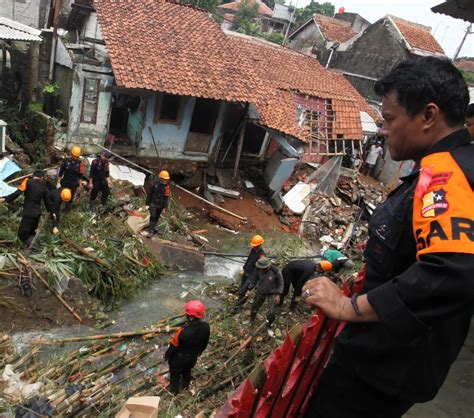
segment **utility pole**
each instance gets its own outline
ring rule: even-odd
[[[474,33],[474,31],[472,31],[472,23],[470,23],[466,29],[465,33],[460,44],[455,53],[452,60],[455,61],[458,57],[460,53],[468,35]]]
[[[286,40],[289,34],[290,29],[293,22],[292,22],[296,12],[298,3],[298,0],[297,0],[294,7],[293,11],[290,17],[290,20],[284,35],[284,40]],[[291,7],[291,2],[290,5]]]

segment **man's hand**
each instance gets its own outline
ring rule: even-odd
[[[59,230],[57,227],[54,227],[52,231],[53,234],[55,235],[59,234],[60,231]]]
[[[61,187],[60,181],[59,180],[56,184],[56,189],[62,188]]]
[[[54,221],[55,219],[56,221],[57,217],[56,213],[52,213],[51,216]]]
[[[5,198],[0,198],[0,204],[5,203]]]
[[[278,294],[277,293],[274,297],[276,305],[277,304],[279,304],[281,299],[280,295]]]
[[[93,187],[93,185],[92,180],[90,180],[88,184],[88,187],[91,191]]]
[[[109,178],[111,177],[107,178],[107,184],[110,189],[113,187],[113,182],[111,178]]]

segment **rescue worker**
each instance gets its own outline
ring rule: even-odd
[[[71,155],[65,159],[65,160],[61,165],[58,174],[57,188],[68,188],[71,192],[71,198],[65,205],[65,210],[67,211],[71,210],[74,197],[76,192],[80,192],[82,185],[81,181],[84,174],[84,166],[81,157],[81,149],[77,146],[73,146],[71,150]]]
[[[366,265],[365,282],[362,292],[348,299],[334,283],[324,277],[308,281],[302,290],[307,302],[322,309],[328,317],[348,322],[335,342],[333,356],[323,371],[306,413],[306,417],[383,417],[390,418],[401,417],[413,404],[428,401],[435,397],[465,341],[471,322],[474,303],[474,146],[467,130],[463,128],[469,97],[467,86],[461,74],[449,60],[431,57],[402,62],[375,84],[375,90],[382,98],[382,115],[384,119],[381,134],[387,138],[392,159],[396,161],[414,160],[418,165],[373,213],[369,223],[369,237],[365,252]]]
[[[275,266],[272,266],[271,261],[265,257],[259,259],[256,263],[256,269],[249,280],[249,290],[256,289],[255,296],[252,304],[250,320],[252,326],[255,323],[256,317],[259,310],[266,300],[268,304],[267,321],[267,327],[270,329],[274,321],[279,310],[280,299],[280,295],[283,291],[284,285],[282,274]]]
[[[164,209],[168,207],[169,199],[171,192],[169,181],[170,181],[170,176],[168,171],[164,170],[159,173],[159,178],[153,185],[146,201],[150,214],[150,220],[146,232],[149,237],[157,233],[157,225],[161,214]]]
[[[250,242],[251,250],[243,267],[243,271],[241,274],[241,282],[239,292],[239,298],[237,304],[237,306],[245,303],[248,297],[246,296],[249,285],[249,280],[255,271],[256,267],[256,262],[260,259],[266,257],[265,251],[263,249],[264,238],[260,235],[254,235]]]
[[[474,141],[474,103],[470,103],[467,109],[465,121],[465,125],[470,135],[472,141],[473,139]]]
[[[55,236],[60,232],[58,228],[60,219],[60,212],[61,206],[63,202],[68,203],[72,200],[73,196],[72,190],[68,188],[63,188],[59,189],[54,189],[49,192],[47,196],[48,208],[49,208],[51,223],[53,227],[52,231]]]
[[[112,187],[112,182],[110,176],[110,165],[109,158],[111,157],[111,153],[107,150],[103,150],[99,156],[93,160],[90,167],[89,180],[89,189],[91,189],[90,204],[90,212],[94,211],[96,207],[96,199],[101,192],[101,204],[105,206]]]
[[[338,273],[342,270],[350,270],[353,266],[353,262],[347,257],[343,255],[340,251],[333,249],[327,249],[323,254],[323,258],[328,261],[332,264],[332,270],[334,273]]]
[[[293,288],[293,292],[290,305],[290,309],[294,309],[299,302],[303,287],[307,280],[311,278],[313,275],[331,271],[333,268],[333,264],[327,260],[323,260],[316,262],[309,260],[294,260],[285,265],[285,266],[282,270],[282,274],[284,282],[284,288],[280,299],[279,306],[283,305],[284,298],[288,295],[291,284]]]
[[[210,335],[210,327],[208,323],[202,320],[206,310],[204,304],[198,300],[193,300],[186,303],[184,310],[187,321],[185,325],[179,328],[172,338],[164,357],[168,361],[170,373],[170,382],[169,391],[173,394],[177,395],[180,391],[188,388],[192,378],[191,371],[197,361],[197,359],[207,347]]]
[[[36,232],[42,212],[42,201],[48,210],[49,208],[47,198],[48,191],[44,183],[45,172],[42,170],[38,170],[34,172],[32,177],[24,179],[16,191],[1,200],[7,203],[11,203],[22,194],[24,194],[23,212],[18,231],[18,238],[23,242],[26,247],[30,246],[36,233]]]

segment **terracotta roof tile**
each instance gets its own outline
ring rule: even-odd
[[[263,15],[272,16],[273,12],[271,8],[269,8],[266,4],[259,0],[244,0],[247,4],[251,5],[257,3],[258,5],[258,13],[259,15]],[[239,8],[242,1],[242,0],[232,2],[223,4],[219,6],[218,5],[218,9],[225,11],[231,11],[235,13],[238,9]]]
[[[423,51],[434,54],[445,54],[443,49],[431,34],[429,28],[394,16],[390,16],[404,38],[414,51],[412,52],[416,53],[416,50]]]
[[[362,139],[362,129],[359,110],[368,111],[370,107],[360,95],[343,76],[323,68],[316,59],[288,48],[283,47],[233,32],[226,32],[239,54],[240,61],[247,60],[253,64],[256,74],[267,88],[265,95],[261,95],[255,104],[264,125],[307,142],[311,137],[308,129],[301,129],[298,124],[297,115],[297,104],[294,96],[298,95],[331,100],[336,116],[334,127],[334,134],[343,135],[344,139]]]
[[[320,29],[324,37],[329,41],[336,41],[342,43],[347,41],[357,35],[357,33],[351,29],[351,23],[341,20],[322,15],[316,14],[313,19]]]
[[[95,0],[95,6],[118,86],[167,92],[167,93],[242,102],[250,102],[258,86],[251,70],[243,65],[237,66],[226,36],[206,11],[163,0]]]

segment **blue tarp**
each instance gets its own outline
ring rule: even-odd
[[[9,186],[9,185],[2,181],[0,181],[0,197],[4,197],[9,195],[11,194],[17,190],[17,188]]]
[[[0,180],[4,180],[13,174],[18,172],[22,169],[15,163],[7,158],[2,158],[4,159],[0,159]]]

